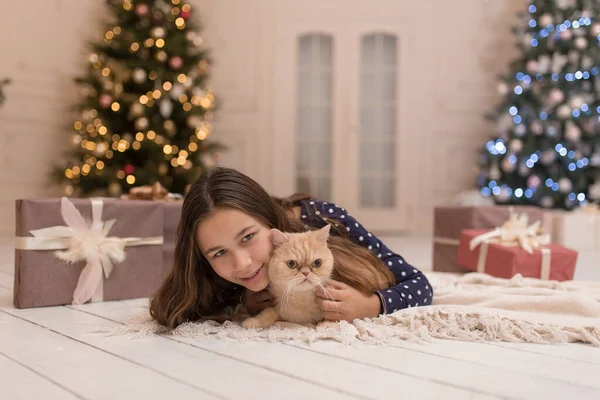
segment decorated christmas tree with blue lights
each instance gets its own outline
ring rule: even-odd
[[[548,208],[572,209],[584,203],[600,201],[600,0],[530,0],[527,12],[520,15],[523,24],[513,29],[522,55],[510,65],[510,72],[502,78],[499,88],[504,97],[489,117],[496,122],[496,136],[484,145],[480,156],[477,182],[483,196],[492,196],[497,204],[537,205]]]

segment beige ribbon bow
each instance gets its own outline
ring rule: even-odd
[[[531,225],[529,223],[527,214],[523,213],[520,215],[516,213],[510,207],[510,218],[500,227],[475,237],[470,241],[469,246],[471,251],[481,244],[481,246],[478,263],[478,272],[484,272],[488,248],[489,243],[498,243],[505,246],[519,246],[532,255],[534,249],[539,249],[542,254],[542,260],[541,279],[549,279],[550,271],[550,249],[543,247],[551,244],[551,238],[549,234],[539,234],[541,221],[538,221]]]
[[[96,301],[103,301],[103,278],[109,278],[114,267],[113,262],[122,262],[125,258],[125,246],[163,245],[163,237],[135,238],[107,237],[117,219],[102,221],[103,202],[99,199],[91,199],[93,220],[87,223],[79,211],[65,196],[61,200],[61,212],[63,219],[67,226],[56,226],[30,231],[33,237],[16,237],[15,249],[24,250],[65,250],[53,253],[60,259],[72,263],[85,260],[86,265],[81,272],[73,296],[72,304],[83,304],[89,300]]]

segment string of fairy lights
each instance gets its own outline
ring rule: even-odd
[[[171,167],[189,170],[194,166],[190,157],[201,148],[201,143],[213,133],[212,114],[215,99],[212,93],[194,85],[194,80],[208,72],[209,62],[203,59],[192,70],[174,74],[174,79],[162,81],[156,70],[147,71],[140,67],[130,70],[124,64],[94,52],[89,58],[92,74],[103,85],[100,92],[87,88],[87,95],[97,95],[97,106],[85,109],[73,125],[74,133],[71,141],[82,148],[84,152],[81,161],[65,169],[64,175],[74,183],[78,183],[82,176],[105,173],[110,160],[119,152],[136,151],[145,146],[158,146]],[[168,41],[165,26],[155,26],[149,31],[151,36],[142,41],[135,41],[128,45],[129,54],[136,54],[145,49],[153,51],[156,60],[161,63],[168,63],[169,68],[175,71],[183,67],[184,61],[178,55],[170,56],[164,49]],[[168,7],[163,9],[167,21],[174,23],[177,29],[184,30],[191,11],[191,6],[178,0],[171,0],[171,4],[165,2]],[[180,107],[182,111],[189,115],[186,120],[187,125],[195,134],[189,135],[189,142],[181,148],[171,142],[177,131],[177,126],[171,118],[175,107]],[[109,124],[102,121],[100,113],[119,113],[129,109],[127,118],[136,127],[133,132],[111,132]],[[118,192],[120,188],[119,180],[131,185],[136,184],[136,173],[134,165],[125,165],[113,171],[115,180],[109,187],[109,192]],[[125,92],[122,87],[126,82],[144,83],[148,80],[154,82],[154,88],[142,94]],[[123,0],[122,5],[124,11],[134,12],[141,17],[151,14],[151,8],[145,3],[134,4],[128,0]],[[109,45],[122,37],[123,27],[116,25],[102,35],[104,42]],[[157,112],[161,114],[163,121],[161,129],[152,128],[148,117]],[[186,34],[186,38],[197,48],[202,47],[202,38],[192,31]],[[161,163],[158,168],[159,175],[166,175],[169,168],[166,163]],[[73,193],[73,184],[68,184],[65,190],[68,195]]]

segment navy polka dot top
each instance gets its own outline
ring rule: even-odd
[[[382,242],[349,214],[345,209],[333,204],[312,199],[300,201],[301,211],[301,219],[307,227],[321,228],[326,225],[326,220],[332,223],[340,223],[345,227],[349,237],[353,242],[368,249],[378,256],[394,275],[396,286],[381,290],[378,292],[382,305],[382,314],[388,314],[406,308],[431,304],[433,293],[433,289],[424,274],[412,266],[402,257],[391,250]]]

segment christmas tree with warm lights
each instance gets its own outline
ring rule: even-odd
[[[496,203],[534,205],[550,208],[572,209],[586,203],[600,200],[600,0],[530,0],[526,12],[520,15],[523,23],[514,29],[521,56],[511,64],[509,74],[503,77],[499,87],[504,98],[490,116],[496,122],[497,135],[485,145],[480,156],[478,184],[483,195],[493,197]]]
[[[81,90],[82,98],[78,105],[68,164],[57,169],[54,176],[65,185],[66,193],[84,196],[100,194],[117,196],[136,186],[160,183],[172,193],[184,193],[188,185],[204,170],[213,166],[222,146],[210,138],[213,130],[212,121],[215,109],[215,97],[206,87],[211,63],[207,49],[203,46],[199,23],[193,21],[191,5],[179,0],[106,0],[111,18],[98,42],[93,44],[85,76],[75,79]]]

